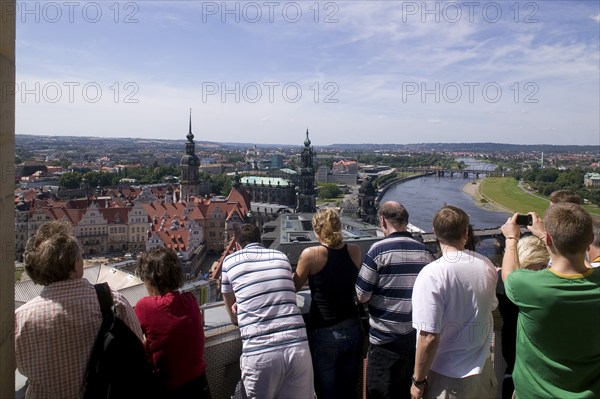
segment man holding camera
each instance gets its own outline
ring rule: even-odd
[[[532,225],[527,228],[546,244],[552,261],[552,268],[535,272],[530,270],[518,269],[517,242],[521,233],[516,214],[500,228],[506,239],[506,248],[502,265],[502,276],[508,298],[520,308],[517,326],[517,355],[513,375],[516,396],[520,398],[594,398],[600,396],[600,278],[600,269],[588,269],[585,264],[585,253],[593,239],[592,218],[582,207],[571,203],[556,203],[547,210],[543,221],[532,211]]]

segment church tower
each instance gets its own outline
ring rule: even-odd
[[[306,212],[311,213],[316,212],[315,174],[313,160],[314,153],[309,136],[309,132],[307,128],[306,133],[306,138],[301,153],[301,164],[298,170],[297,202],[296,200],[296,212]]]
[[[194,136],[192,132],[191,110],[190,109],[189,132],[186,137],[188,141],[185,147],[185,155],[182,156],[180,163],[180,202],[187,202],[190,196],[199,196],[201,184],[200,180],[199,169],[200,162],[198,157],[195,153],[195,149]]]

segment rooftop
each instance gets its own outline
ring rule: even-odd
[[[279,250],[287,255],[292,265],[296,265],[300,254],[306,247],[319,245],[312,228],[312,213],[300,213],[298,214],[282,214],[269,228],[267,233],[263,235],[263,241],[269,248]],[[341,217],[343,234],[346,241],[358,244],[365,254],[371,244],[383,238],[383,234],[380,229],[376,226],[358,221],[352,218],[342,215]]]
[[[275,186],[284,187],[290,187],[290,182],[282,178],[267,177],[255,176],[245,176],[240,179],[242,184],[253,185]]]

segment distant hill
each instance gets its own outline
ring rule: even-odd
[[[560,145],[551,145],[547,144],[531,145],[506,144],[498,143],[429,143],[407,144],[366,144],[334,144],[319,148],[332,148],[349,151],[418,151],[471,152],[489,153],[498,152],[531,152],[566,153],[570,152],[577,153],[596,153],[600,154],[600,146]]]
[[[370,143],[354,144],[334,144],[321,146],[313,141],[313,145],[317,149],[328,151],[365,151],[369,152],[378,151],[392,152],[407,151],[456,152],[469,152],[486,153],[509,152],[513,153],[524,152],[569,153],[593,153],[600,154],[600,146],[558,145],[541,144],[537,145],[527,145],[492,143],[426,143],[404,144],[374,144]],[[110,146],[129,147],[159,143],[166,148],[173,149],[181,149],[186,138],[172,140],[134,138],[123,138],[71,136],[44,136],[17,134],[16,139],[17,146],[34,142],[39,145],[44,145],[73,142],[79,144],[85,143],[91,146],[102,143],[106,143]],[[246,149],[252,147],[254,143],[237,143],[196,140],[196,148]],[[277,148],[284,149],[300,148],[303,144],[299,141],[296,145],[282,144],[257,144],[257,147],[273,149]]]

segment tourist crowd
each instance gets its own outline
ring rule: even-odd
[[[262,246],[259,228],[250,224],[242,225],[236,235],[239,250],[224,259],[221,286],[224,303],[233,324],[239,327],[242,341],[241,368],[241,395],[248,398],[265,399],[271,398],[310,399],[363,397],[359,374],[366,355],[366,398],[496,398],[497,382],[491,359],[494,308],[498,307],[503,319],[501,334],[502,353],[507,365],[501,390],[503,398],[600,398],[600,260],[600,223],[578,204],[579,198],[562,191],[551,196],[551,205],[542,218],[532,211],[525,232],[516,213],[501,228],[506,248],[500,269],[474,249],[472,228],[467,214],[460,208],[446,205],[433,216],[432,226],[441,250],[435,256],[408,231],[409,212],[398,202],[390,201],[380,205],[377,219],[384,236],[363,255],[358,245],[344,242],[340,217],[333,209],[321,209],[313,215],[312,226],[319,245],[303,250],[294,273],[285,254]],[[87,364],[103,318],[94,286],[83,278],[83,262],[79,244],[65,223],[51,222],[40,227],[28,243],[25,254],[26,271],[33,281],[45,286],[40,295],[16,310],[16,358],[19,371],[28,378],[27,398],[80,398],[85,390]],[[193,294],[178,292],[184,281],[177,256],[171,249],[160,248],[141,255],[136,270],[150,294],[132,307],[120,293],[112,291],[115,312],[142,342],[163,398],[210,398],[204,355],[203,317]],[[302,314],[296,303],[296,293],[308,282],[312,302],[307,316]],[[368,305],[368,324],[360,318]],[[362,344],[368,334],[368,349]]]

